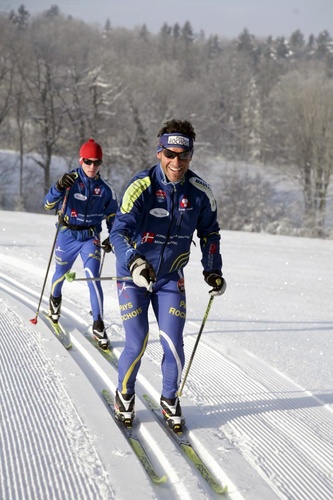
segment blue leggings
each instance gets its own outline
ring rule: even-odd
[[[137,286],[131,282],[118,282],[118,296],[121,315],[125,332],[125,346],[119,360],[118,375],[118,390],[125,394],[133,394],[135,390],[135,383],[141,360],[147,345],[149,334],[148,311],[151,302],[157,322],[163,353],[161,367],[163,380],[162,393],[165,398],[174,398],[179,388],[184,362],[183,332],[186,318],[186,298],[183,277],[179,277],[178,273],[174,273],[171,278],[158,280],[155,284],[152,293],[147,293],[145,289]]]
[[[86,277],[99,277],[101,255],[100,248],[94,244],[95,239],[93,238],[83,241],[79,241],[72,236],[67,230],[66,232],[59,232],[56,243],[55,250],[55,259],[56,265],[55,272],[52,278],[52,287],[51,292],[54,297],[60,297],[66,274],[71,268],[79,254],[81,257]],[[100,281],[91,281],[86,283],[88,283],[93,320],[103,319],[103,293]]]

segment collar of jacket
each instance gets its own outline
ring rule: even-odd
[[[100,178],[100,174],[98,171],[97,174],[92,178],[87,176],[84,171],[81,165],[77,170],[80,178],[82,181],[86,183],[94,181]]]

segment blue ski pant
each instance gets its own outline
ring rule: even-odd
[[[100,269],[101,254],[100,247],[95,245],[96,238],[91,238],[84,241],[79,241],[71,235],[70,231],[58,232],[55,248],[55,271],[52,280],[52,285],[51,292],[54,297],[58,297],[61,295],[66,273],[71,269],[77,257],[81,256],[86,278],[99,277]],[[94,320],[103,319],[103,303],[104,301],[103,292],[100,281],[88,281],[92,314]]]
[[[162,377],[162,395],[167,398],[174,398],[178,391],[185,360],[183,340],[183,333],[186,317],[186,300],[184,280],[177,272],[165,279],[158,280],[154,285],[153,291],[149,294],[145,288],[136,286],[133,282],[118,282],[118,297],[121,316],[125,332],[125,346],[119,359],[118,372],[118,390],[124,394],[133,394],[135,390],[135,383],[141,360],[147,345],[149,334],[148,310],[151,303],[156,318],[163,352],[161,363]]]

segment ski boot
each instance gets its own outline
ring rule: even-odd
[[[182,416],[180,402],[178,397],[171,399],[161,396],[160,402],[161,408],[167,424],[176,434],[181,434],[183,430],[183,425],[185,424],[185,420]]]
[[[62,296],[58,297],[54,297],[50,294],[49,305],[49,316],[54,324],[57,324],[60,317],[61,307]]]
[[[98,342],[99,348],[100,346],[103,350],[107,350],[109,346],[108,338],[105,329],[103,320],[98,319],[93,322],[93,326],[92,331],[94,336]]]
[[[129,394],[123,394],[116,390],[115,397],[114,408],[115,414],[115,418],[119,421],[123,423],[125,427],[130,428],[132,427],[132,423],[135,415],[134,408],[135,398],[135,394],[127,395]]]

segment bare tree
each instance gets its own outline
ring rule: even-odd
[[[32,149],[39,154],[33,156],[34,161],[44,170],[44,189],[46,193],[50,183],[50,169],[51,161],[56,143],[61,137],[64,116],[62,111],[59,106],[58,93],[56,86],[56,76],[54,73],[54,67],[50,61],[37,56],[34,61],[33,70],[26,72],[21,65],[22,74],[28,93],[30,104],[33,111],[31,118],[31,122],[38,132],[35,136],[35,143]]]
[[[2,128],[4,121],[8,116],[15,100],[15,96],[13,90],[13,85],[15,78],[15,62],[12,56],[12,50],[11,48],[15,41],[16,29],[12,24],[1,18],[0,19],[0,44],[1,48],[0,63],[0,130],[10,148],[14,145],[10,141],[11,134],[6,133],[8,127]]]
[[[333,82],[325,76],[325,72],[314,67],[313,71],[298,71],[287,75],[272,95],[273,106],[271,124],[273,133],[270,139],[279,143],[278,152],[285,163],[292,166],[290,172],[300,182],[303,192],[306,223],[312,235],[323,236],[326,211],[327,192],[333,170]]]
[[[218,156],[232,161],[284,163],[303,192],[305,218],[311,235],[324,235],[327,195],[332,169],[332,39],[326,31],[316,38],[311,36],[307,44],[298,30],[287,41],[285,37],[257,39],[246,30],[235,40],[229,41],[216,35],[206,42],[204,33],[197,35],[187,21],[182,28],[177,22],[173,27],[165,23],[159,35],[151,34],[144,25],[133,30],[113,28],[108,19],[104,30],[63,15],[55,5],[41,15],[31,16],[22,5],[16,14],[0,14],[0,147],[19,151],[19,161],[16,165],[15,192],[29,204],[24,192],[32,189],[47,190],[58,174],[50,169],[71,168],[76,160],[80,144],[92,136],[102,144],[105,163],[104,168],[116,187],[123,184],[131,173],[155,160],[156,132],[164,121],[175,116],[192,120],[198,134],[195,161]],[[321,67],[312,68],[316,61]]]

